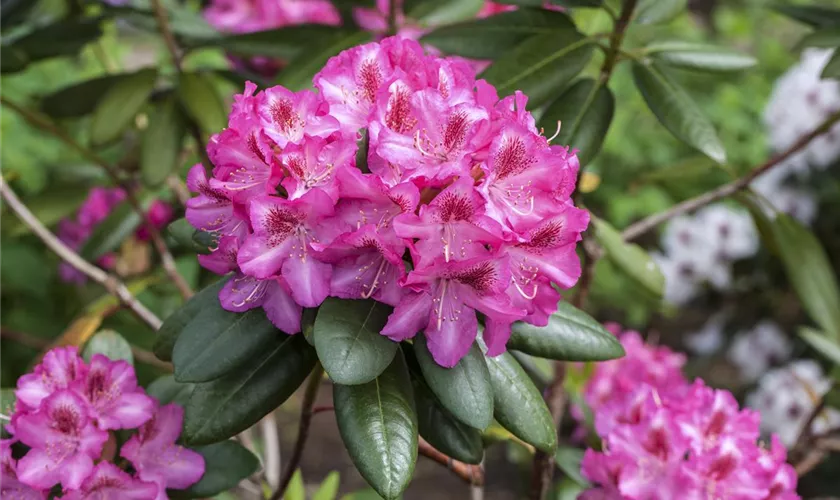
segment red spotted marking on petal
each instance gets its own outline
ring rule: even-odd
[[[462,147],[466,140],[467,133],[470,123],[467,113],[461,109],[451,114],[444,128],[443,134],[443,143],[444,147],[448,152]]]
[[[498,270],[492,261],[484,261],[473,266],[465,270],[453,274],[451,278],[480,292],[489,291],[498,282],[499,278]]]
[[[269,210],[265,217],[264,224],[265,231],[269,234],[268,242],[269,246],[277,246],[295,231],[300,225],[302,221],[301,215],[293,211],[278,207],[274,207]]]
[[[527,247],[533,249],[543,249],[554,248],[560,243],[564,228],[564,224],[559,221],[551,221],[535,229],[530,236],[530,241],[517,245]]]
[[[385,122],[388,127],[398,133],[405,133],[411,130],[417,122],[411,115],[410,98],[410,92],[408,88],[404,87],[398,87],[391,95],[385,117]]]
[[[535,161],[534,158],[529,156],[525,143],[520,137],[508,137],[504,141],[499,150],[494,156],[494,166],[498,179],[502,179],[519,173],[526,169]]]
[[[442,222],[458,221],[463,220],[469,220],[475,214],[475,208],[470,198],[451,193],[442,193],[435,201],[440,208],[440,218]]]
[[[282,129],[287,132],[296,125],[296,123],[300,121],[300,118],[294,110],[292,101],[286,98],[282,98],[275,101],[271,104],[270,113],[273,121],[282,127]]]
[[[378,64],[374,59],[369,59],[363,63],[359,71],[359,82],[365,98],[370,102],[374,102],[376,94],[383,81],[382,73]]]

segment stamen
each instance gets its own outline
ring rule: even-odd
[[[547,140],[549,143],[556,138],[559,134],[561,130],[561,122],[559,119],[557,122],[557,128],[555,133],[549,138]]]
[[[441,328],[443,320],[443,310],[448,283],[448,280],[442,280],[441,294],[438,306],[437,322],[437,326],[438,330]]]
[[[520,286],[514,278],[513,282],[515,286],[521,295],[528,300],[532,300],[536,297],[537,293],[537,285],[533,285],[533,291],[531,294],[527,294]]]
[[[386,259],[381,257],[381,262],[368,291],[362,293],[362,298],[366,299],[370,298],[376,289],[378,285],[379,278],[383,271],[386,264]]]

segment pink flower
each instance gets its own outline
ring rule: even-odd
[[[204,475],[205,466],[203,457],[195,452],[175,444],[180,434],[183,420],[183,409],[174,403],[158,408],[153,418],[141,427],[136,434],[124,444],[119,454],[130,461],[134,467],[140,480],[155,483],[158,487],[157,500],[167,499],[165,491],[167,488],[184,489],[196,483]]]
[[[265,133],[279,148],[284,148],[290,143],[299,145],[305,136],[326,137],[339,129],[339,124],[336,118],[326,114],[326,105],[317,94],[309,90],[304,90],[296,93],[282,87],[277,86],[266,90],[258,96],[257,110]]]
[[[46,500],[48,497],[46,491],[41,491],[19,481],[17,475],[17,461],[13,458],[11,447],[15,440],[13,439],[2,439],[0,442],[0,497],[18,500]]]
[[[96,354],[92,357],[86,376],[80,385],[79,392],[85,396],[91,408],[91,417],[96,421],[99,428],[104,430],[136,428],[151,418],[156,403],[138,387],[133,367],[125,361],[112,361],[100,354]]]
[[[42,401],[56,391],[69,388],[74,381],[85,378],[87,368],[78,354],[78,350],[74,345],[50,350],[44,357],[41,363],[37,365],[32,373],[21,376],[18,380],[15,394],[18,407],[26,411],[36,411],[40,406]]]
[[[38,412],[28,414],[16,414],[14,419],[15,437],[32,448],[18,463],[18,477],[21,482],[40,489],[47,489],[60,482],[64,488],[73,489],[79,488],[84,480],[93,471],[93,459],[99,456],[108,437],[108,433],[97,428],[87,409],[87,403],[74,392],[65,389],[56,391],[44,399]]]
[[[313,188],[318,188],[330,196],[336,202],[338,198],[338,186],[335,180],[338,172],[350,167],[353,159],[355,145],[345,140],[337,140],[330,142],[317,137],[311,137],[302,145],[292,144],[285,148],[281,156],[284,169],[288,174],[281,183],[288,193],[290,199],[297,199]]]
[[[158,492],[158,485],[152,482],[147,482],[136,479],[109,462],[100,462],[82,484],[80,489],[68,492],[60,498],[64,500],[105,500],[110,499],[143,500],[154,500],[159,497]]]
[[[174,211],[172,207],[166,202],[159,200],[155,200],[149,207],[146,215],[150,223],[157,229],[161,229],[167,225],[172,219]],[[137,239],[141,241],[147,241],[152,238],[146,227],[141,225],[136,232]]]
[[[290,287],[284,279],[278,276],[265,279],[259,279],[240,273],[235,274],[225,285],[219,295],[221,304],[224,309],[235,312],[242,312],[253,308],[262,306],[268,318],[274,325],[287,334],[292,334],[300,332],[300,323],[302,308],[292,297]]]
[[[197,164],[190,169],[187,178],[187,186],[193,192],[199,193],[199,195],[189,200],[186,205],[186,218],[190,224],[200,230],[216,234],[220,236],[233,236],[242,240],[249,230],[244,207],[234,204],[232,195],[218,185],[213,185],[207,178],[204,168],[201,164]]]

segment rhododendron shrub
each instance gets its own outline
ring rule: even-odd
[[[579,165],[573,149],[554,144],[537,130],[523,94],[499,98],[490,83],[476,79],[471,67],[459,60],[430,56],[414,41],[396,37],[350,49],[331,59],[313,81],[318,91],[293,92],[279,86],[259,91],[252,83],[235,100],[227,129],[214,136],[207,147],[214,171],[197,164],[190,172],[187,185],[198,195],[188,202],[186,217],[197,229],[214,234],[219,242],[213,253],[199,257],[203,266],[217,273],[235,273],[218,295],[224,309],[238,312],[261,306],[275,325],[289,335],[300,332],[302,309],[318,307],[327,297],[375,300],[394,308],[381,333],[393,341],[407,340],[424,330],[432,356],[441,366],[453,367],[473,345],[481,317],[485,323],[484,338],[490,357],[504,352],[512,323],[518,320],[545,327],[560,297],[556,289],[573,287],[581,272],[575,247],[588,223],[588,214],[571,202]]]

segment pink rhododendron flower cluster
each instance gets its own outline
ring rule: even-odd
[[[746,409],[742,410],[730,392],[707,387],[701,379],[689,384],[680,371],[685,357],[666,348],[645,345],[637,332],[619,333],[618,325],[607,325],[619,337],[626,350],[625,358],[597,364],[584,392],[584,398],[595,414],[595,428],[603,443],[603,451],[586,450],[582,464],[582,474],[596,486],[578,497],[585,500],[672,499],[790,500],[800,498],[795,492],[797,478],[793,468],[786,461],[786,449],[774,434],[768,447],[759,442],[759,413]]]
[[[588,222],[588,213],[575,207],[570,199],[579,166],[575,153],[553,144],[538,132],[521,93],[500,100],[491,84],[475,78],[472,68],[462,61],[425,55],[417,42],[398,37],[352,48],[331,59],[313,81],[319,90],[294,92],[278,86],[258,92],[252,83],[235,100],[228,128],[212,138],[207,151],[215,167],[210,178],[200,164],[188,174],[188,187],[199,195],[188,202],[186,218],[194,227],[218,235],[218,247],[210,255],[198,256],[203,266],[219,274],[235,272],[219,295],[224,308],[235,312],[262,306],[273,323],[288,334],[299,332],[302,308],[318,307],[329,295],[346,299],[373,299],[396,308],[381,333],[398,342],[425,330],[433,356],[440,365],[453,366],[467,352],[478,331],[477,312],[486,316],[485,338],[491,356],[503,352],[514,320],[545,326],[561,295],[551,286],[572,287],[581,273],[575,246]],[[367,156],[359,153],[360,132],[367,134]]]
[[[17,383],[15,410],[7,427],[14,437],[0,441],[0,467],[2,471],[1,498],[46,499],[50,490],[60,483],[63,499],[120,498],[135,500],[166,500],[166,488],[184,489],[197,482],[204,473],[204,461],[202,455],[175,444],[181,432],[183,409],[175,404],[161,406],[138,385],[133,367],[125,361],[114,361],[96,353],[87,364],[79,356],[75,346],[50,350],[33,372],[20,378]],[[111,432],[122,429],[138,429],[122,447],[119,454],[133,466],[133,475],[108,461],[106,442],[115,440]],[[17,442],[24,453],[17,455],[12,447]]]
[[[125,191],[120,188],[93,187],[77,212],[75,220],[68,218],[64,219],[59,222],[57,234],[60,240],[73,250],[79,250],[89,238],[96,227],[107,218],[111,211],[125,199]],[[156,200],[148,207],[147,216],[152,224],[159,229],[164,227],[172,218],[173,211],[170,205],[160,200]],[[78,284],[84,284],[87,279],[85,275],[63,261],[59,267],[59,275],[63,281]],[[116,254],[108,253],[99,258],[96,263],[101,267],[107,269],[113,268],[116,262]],[[145,227],[141,226],[135,233],[135,237],[141,241],[147,241],[150,237]]]

